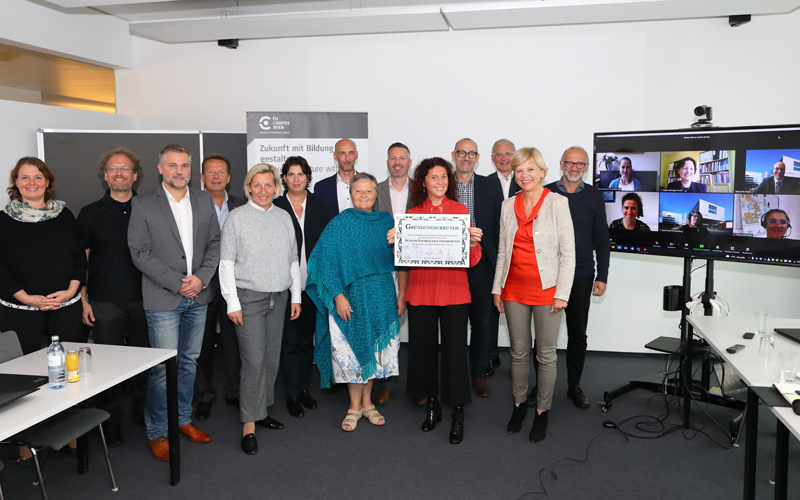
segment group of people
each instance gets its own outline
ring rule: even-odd
[[[346,386],[351,402],[340,428],[353,432],[362,418],[379,427],[387,422],[376,407],[390,403],[394,379],[399,375],[399,318],[408,310],[408,395],[426,411],[421,430],[431,432],[442,419],[443,405],[452,407],[450,443],[464,440],[465,404],[491,393],[486,380],[500,363],[497,353],[498,315],[506,313],[510,339],[513,406],[507,432],[519,432],[529,406],[537,408],[529,440],[544,440],[556,377],[556,344],[562,315],[568,319],[568,397],[580,408],[590,407],[580,385],[587,345],[586,328],[591,297],[605,293],[610,247],[602,196],[582,180],[590,162],[582,147],[567,148],[561,159],[562,178],[543,187],[547,168],[540,152],[502,139],[493,144],[491,159],[497,171],[487,178],[473,172],[479,160],[478,145],[469,138],[457,142],[449,160],[426,158],[410,174],[410,148],[399,142],[388,147],[388,178],[379,184],[373,175],[356,172],[358,152],[354,141],[341,139],[334,148],[337,174],[319,181],[311,193],[312,170],[302,156],[288,157],[280,169],[261,163],[249,169],[243,187],[247,202],[227,192],[231,163],[223,154],[205,156],[200,173],[206,190],[190,188],[191,158],[187,149],[173,143],[161,150],[158,167],[163,182],[154,190],[139,195],[133,190],[142,162],[129,150],[119,147],[102,155],[98,167],[109,188],[103,198],[83,208],[76,220],[64,203],[53,199],[55,179],[45,163],[35,158],[22,158],[10,175],[9,202],[0,218],[0,330],[16,330],[25,353],[40,349],[53,334],[66,341],[85,341],[90,326],[96,342],[177,349],[180,434],[197,443],[212,439],[192,423],[192,399],[196,400],[195,420],[209,419],[216,392],[211,382],[215,343],[223,358],[225,403],[239,406],[244,453],[257,454],[256,423],[273,430],[284,426],[269,415],[280,371],[289,415],[299,418],[318,405],[310,393],[312,365],[315,360],[324,391]],[[394,267],[394,213],[469,215],[469,268]],[[156,459],[168,460],[165,370],[160,364],[132,383],[134,419],[144,421],[148,442]],[[105,429],[110,442],[121,445],[122,387],[104,393],[99,403],[113,414]],[[528,391],[529,363],[533,351],[538,385]],[[373,400],[373,383],[380,385]]]

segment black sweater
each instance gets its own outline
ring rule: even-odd
[[[575,277],[595,276],[595,263],[593,253],[596,253],[597,259],[596,281],[607,283],[610,254],[610,242],[604,202],[601,194],[593,187],[584,183],[583,189],[574,193],[563,191],[557,186],[557,181],[546,186],[549,190],[567,197],[574,227],[576,260]]]
[[[0,213],[0,297],[11,303],[21,304],[12,296],[22,289],[30,295],[46,295],[69,288],[70,281],[77,280],[84,284],[86,276],[86,255],[81,235],[75,218],[69,209],[65,208],[56,218],[45,221],[33,223],[16,221],[4,212]]]

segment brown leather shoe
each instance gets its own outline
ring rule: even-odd
[[[486,397],[490,396],[491,392],[490,388],[486,382],[486,380],[482,378],[472,378],[472,386],[477,396],[482,397]]]
[[[376,396],[373,400],[373,403],[376,405],[382,406],[389,403],[392,391],[392,386],[385,385],[381,385]]]
[[[426,397],[423,397],[419,398],[413,398],[413,403],[417,406],[424,406],[428,403],[428,398]]]
[[[191,442],[199,443],[203,443],[210,442],[211,438],[209,435],[193,426],[191,423],[186,424],[186,425],[179,427],[179,433],[189,438]]]
[[[148,440],[148,444],[155,458],[159,460],[165,461],[169,461],[169,444],[167,438],[163,436],[153,440]]]

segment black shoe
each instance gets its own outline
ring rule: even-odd
[[[231,398],[226,397],[225,399],[227,407],[228,406],[234,406],[238,408],[240,403],[239,397]]]
[[[492,358],[490,361],[490,365],[492,368],[496,368],[500,366],[501,365],[501,361],[499,357],[497,358]]]
[[[302,390],[297,398],[300,402],[305,408],[314,410],[317,409],[317,402],[310,394],[307,390]]]
[[[543,440],[546,436],[546,432],[548,420],[548,411],[545,411],[540,414],[536,411],[532,428],[529,437],[530,443],[535,443]]]
[[[258,446],[255,434],[253,432],[242,437],[241,442],[241,448],[243,452],[249,455],[255,455],[258,451]]]
[[[195,411],[195,418],[200,421],[205,421],[210,417],[210,413],[212,404],[211,402],[199,402]]]
[[[452,415],[452,424],[449,439],[452,444],[459,444],[463,440],[464,434],[464,410],[463,406],[455,406]]]
[[[296,418],[300,418],[304,417],[304,413],[303,406],[300,402],[298,398],[288,396],[286,400],[286,407],[289,415]]]
[[[491,366],[489,366],[485,371],[485,378],[491,378],[495,373],[494,368]]]
[[[538,385],[535,385],[528,395],[526,403],[529,408],[536,408],[538,401]]]
[[[112,447],[118,447],[124,444],[124,440],[121,431],[120,427],[117,425],[109,424],[108,422],[104,422],[102,426],[105,439],[107,446]]]
[[[520,432],[522,427],[522,423],[526,416],[528,407],[524,403],[519,405],[515,405],[513,411],[512,416],[507,426],[507,433],[512,434]]]
[[[339,392],[341,388],[340,384],[334,384],[329,387],[330,388],[322,389],[322,391],[327,393],[330,394],[335,394]]]
[[[582,390],[579,386],[568,387],[567,397],[572,400],[575,406],[582,409],[588,409],[590,406],[590,401],[585,396]]]
[[[428,398],[426,405],[426,418],[421,427],[422,431],[426,432],[435,429],[436,423],[442,421],[442,410],[441,403],[434,398]]]
[[[278,421],[270,417],[266,417],[265,419],[259,420],[255,423],[262,425],[268,429],[273,430],[280,430],[284,428],[284,425]]]

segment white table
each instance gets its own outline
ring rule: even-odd
[[[689,322],[719,355],[725,361],[739,373],[744,383],[748,386],[747,407],[745,418],[748,426],[745,444],[745,462],[744,499],[755,499],[755,484],[758,412],[758,397],[752,387],[770,387],[780,380],[778,353],[783,350],[792,350],[800,353],[800,344],[774,332],[775,340],[776,362],[768,363],[758,360],[759,336],[748,340],[741,336],[747,331],[752,331],[752,325],[755,321],[742,321],[741,318],[688,316]],[[790,431],[800,440],[800,416],[794,414],[792,408],[780,407],[768,407],[778,420],[778,429],[776,443],[776,480],[775,499],[787,499],[788,449],[788,440]],[[800,328],[800,319],[770,318],[770,332],[773,327],[784,328]],[[732,355],[725,350],[735,344],[744,344],[746,348]]]
[[[84,377],[77,383],[67,383],[63,389],[52,390],[46,384],[36,391],[0,409],[0,440],[10,437],[46,419],[78,404],[160,363],[167,364],[167,392],[168,404],[171,484],[176,485],[180,480],[180,464],[177,410],[177,385],[176,350],[64,342],[63,346],[66,350],[87,346],[91,347],[92,353],[93,375]],[[1,364],[0,373],[47,376],[46,348]]]

